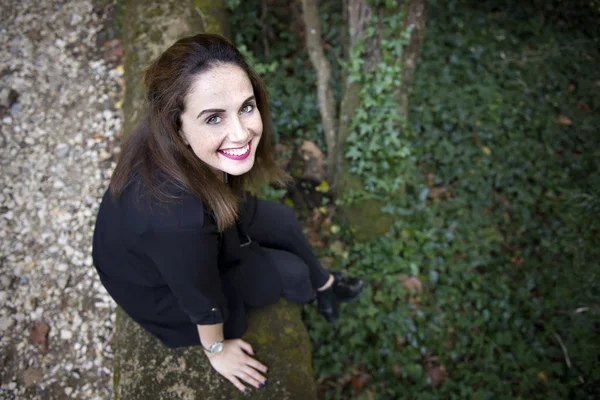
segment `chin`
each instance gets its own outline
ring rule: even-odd
[[[250,171],[254,164],[254,160],[252,163],[247,166],[241,166],[237,168],[233,167],[234,168],[225,168],[223,171],[230,175],[235,176],[239,176],[244,174]]]

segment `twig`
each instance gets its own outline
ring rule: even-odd
[[[565,359],[566,363],[569,368],[571,368],[571,362],[568,353],[568,351],[562,340],[560,336],[555,332],[554,335],[555,337],[558,341],[562,349]]]
[[[269,45],[267,37],[267,32],[269,25],[267,22],[268,14],[268,7],[267,2],[263,0],[260,4],[261,6],[261,17],[260,17],[262,28],[262,38],[264,50],[265,57],[269,57]]]
[[[523,54],[512,56],[506,56],[502,57],[503,53],[501,53],[502,63],[506,64],[510,62],[525,63],[529,61],[543,60],[549,57],[554,56],[557,52],[561,52],[563,50],[571,49],[580,45],[587,45],[591,43],[598,42],[600,39],[596,38],[590,39],[581,39],[575,40],[571,42],[567,45],[554,47],[547,50],[548,51],[540,50],[536,51],[529,54]]]
[[[200,16],[202,21],[203,27],[203,31],[206,32],[207,30],[207,25],[205,16],[199,8],[199,7],[196,6],[195,8],[197,12]]]

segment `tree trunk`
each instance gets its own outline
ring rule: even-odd
[[[124,63],[126,88],[123,109],[124,119],[123,128],[125,135],[133,131],[139,120],[144,107],[143,100],[144,89],[141,80],[142,74],[152,60],[177,40],[185,36],[203,32],[219,33],[229,36],[229,29],[224,1],[190,0],[168,0],[164,1],[124,0],[124,14],[123,21],[125,58]]]
[[[351,131],[352,118],[361,103],[360,94],[360,85],[356,82],[351,82],[346,77],[339,115],[339,127],[337,132],[335,150],[336,172],[333,182],[333,187],[338,197],[342,197],[348,190],[364,190],[364,185],[360,178],[352,174],[348,170],[344,156],[345,142]],[[408,97],[410,93],[419,48],[423,37],[426,18],[425,9],[425,0],[404,0],[403,4],[406,11],[404,26],[413,26],[409,43],[404,47],[402,61],[402,82],[394,97],[398,100],[398,113],[407,120],[408,114]],[[380,211],[383,203],[376,200],[366,200],[357,205],[341,206],[342,213],[356,229],[355,236],[358,240],[365,240],[387,233],[393,221],[393,217]],[[345,18],[348,30],[348,37],[346,41],[352,49],[362,36],[363,37],[369,21],[374,14],[378,16],[380,22],[385,15],[385,9],[376,9],[369,5],[367,0],[346,0]],[[365,52],[363,56],[363,71],[369,71],[381,61],[380,42],[383,37],[383,28],[380,23],[376,27],[375,34],[365,43]]]
[[[118,308],[115,329],[115,353],[113,379],[114,398],[131,400],[162,399],[237,399],[243,396],[230,382],[213,370],[200,345],[181,349],[168,349]],[[228,36],[226,9],[222,1],[176,0],[125,0],[124,31],[125,63],[124,137],[132,132],[139,120],[144,109],[142,75],[149,63],[179,38],[203,32],[220,33]],[[269,367],[269,385],[258,391],[246,384],[251,398],[269,400],[292,399],[305,400],[316,399],[316,388],[313,376],[310,343],[306,329],[302,321],[298,305],[282,300],[279,303],[252,311],[248,316],[248,329],[243,338],[252,345],[258,359]]]
[[[337,163],[336,156],[338,152],[336,149],[336,134],[337,126],[334,95],[330,85],[331,66],[329,62],[325,56],[323,50],[320,27],[317,0],[302,0],[303,12],[303,17],[306,27],[306,45],[311,61],[315,67],[318,76],[317,81],[317,94],[323,129],[326,141],[328,153],[327,159],[328,175],[329,180],[332,182],[335,176]]]

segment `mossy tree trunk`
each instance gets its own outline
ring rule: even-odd
[[[257,359],[269,367],[269,386],[259,390],[246,385],[251,393],[244,396],[229,382],[213,369],[200,346],[177,349],[166,348],[155,338],[144,330],[118,307],[115,330],[115,352],[113,386],[115,399],[137,400],[160,399],[221,399],[225,400],[245,398],[277,400],[286,399],[308,400],[316,399],[316,389],[312,369],[310,342],[297,305],[283,300],[277,304],[253,311],[248,314],[248,329],[243,338],[253,346]],[[124,0],[124,16],[123,20],[125,59],[124,137],[134,130],[144,110],[144,90],[141,79],[143,72],[150,62],[179,38],[203,32],[219,33],[229,37],[226,9],[222,1],[176,0]]]
[[[345,77],[342,97],[339,107],[339,119],[331,121],[335,106],[326,94],[325,86],[329,86],[329,66],[323,53],[320,32],[316,0],[303,0],[304,18],[307,30],[307,46],[314,66],[318,73],[318,90],[321,114],[325,127],[337,126],[335,134],[328,134],[328,175],[337,196],[341,197],[350,190],[364,190],[364,184],[359,177],[350,173],[344,155],[345,143],[351,131],[353,115],[361,105],[360,84]],[[402,58],[397,61],[402,64],[402,84],[395,94],[398,105],[398,114],[407,119],[408,115],[408,101],[419,48],[423,37],[426,19],[425,0],[397,0],[405,12],[403,23],[404,27],[413,26],[409,43],[404,47]],[[356,228],[355,237],[360,240],[364,240],[381,235],[388,231],[393,221],[393,217],[380,211],[383,204],[376,200],[366,200],[357,205],[347,205],[341,207],[343,215],[347,218],[349,223]],[[346,36],[342,42],[346,44],[345,59],[349,59],[349,51],[365,36],[367,28],[373,16],[377,16],[381,22],[387,11],[382,7],[373,7],[368,0],[347,0],[344,17],[346,32]],[[380,23],[375,26],[375,33],[365,43],[365,50],[362,56],[363,70],[368,72],[381,62],[380,41],[384,38],[383,27]]]
[[[226,9],[223,1],[195,0],[125,0],[123,5],[124,11],[123,24],[125,59],[124,64],[126,88],[123,106],[124,120],[124,136],[132,132],[140,118],[143,107],[143,97],[144,89],[141,82],[143,72],[150,62],[177,40],[183,37],[204,32],[219,33],[229,37],[229,28]]]

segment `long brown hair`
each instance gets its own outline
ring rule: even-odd
[[[233,224],[237,217],[245,189],[256,188],[265,183],[283,184],[290,180],[289,175],[276,164],[273,135],[266,88],[261,78],[250,68],[241,54],[224,36],[213,34],[199,34],[178,40],[155,60],[151,64],[145,72],[143,81],[146,89],[146,116],[124,143],[122,153],[111,179],[110,188],[113,197],[117,199],[136,174],[141,174],[141,180],[152,196],[162,202],[171,202],[177,198],[165,190],[158,177],[162,177],[194,195],[208,207],[215,219],[220,231]],[[196,156],[191,148],[185,144],[179,132],[181,127],[181,116],[185,108],[184,100],[191,89],[194,78],[213,67],[222,64],[233,64],[243,69],[250,79],[263,124],[263,133],[256,151],[256,158],[253,168],[243,175],[230,177],[229,185],[221,181],[208,166]]]

